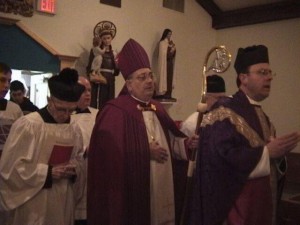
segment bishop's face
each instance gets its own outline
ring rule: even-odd
[[[259,63],[253,65],[249,67],[249,71],[245,74],[240,74],[239,77],[241,82],[241,86],[240,87],[249,97],[258,102],[263,100],[269,96],[271,88],[271,82],[273,79],[274,74],[270,68],[270,65],[267,63]]]
[[[127,80],[126,83],[127,88],[130,94],[139,99],[140,100],[147,102],[151,99],[154,93],[154,79],[152,71],[148,68],[141,68],[136,71],[132,74],[130,76]]]
[[[0,99],[3,99],[7,93],[9,89],[11,80],[11,74],[10,72],[6,73],[1,72],[0,75]]]

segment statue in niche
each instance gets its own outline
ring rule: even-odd
[[[157,74],[158,76],[156,88],[156,94],[154,98],[169,101],[176,101],[176,99],[172,97],[173,84],[174,72],[175,72],[174,68],[175,64],[176,48],[175,43],[171,40],[172,32],[170,29],[165,29],[159,42],[158,63]]]
[[[91,83],[92,88],[91,93],[91,106],[100,110],[106,102],[111,99],[115,98],[115,76],[119,76],[119,70],[115,62],[116,52],[112,48],[111,43],[116,34],[116,27],[112,22],[108,21],[102,21],[95,26],[94,31],[93,46],[90,52],[89,62],[87,68],[87,73]]]

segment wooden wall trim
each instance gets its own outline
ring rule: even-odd
[[[0,17],[0,24],[11,25],[15,25],[39,44],[53,55],[57,57],[60,61],[60,69],[67,67],[74,67],[75,61],[79,58],[76,56],[65,55],[58,52],[47,43],[39,36],[33,32],[19,20],[4,17]]]
[[[20,21],[19,20],[16,24],[19,28],[32,38],[38,43],[51,53],[53,55],[58,55],[59,53],[55,50],[41,38],[33,32]]]

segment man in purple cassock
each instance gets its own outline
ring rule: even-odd
[[[295,148],[300,138],[300,132],[293,132],[279,137],[275,137],[275,129],[267,116],[262,110],[260,102],[269,96],[272,81],[274,74],[270,68],[268,53],[268,49],[262,45],[239,48],[234,66],[237,73],[237,85],[240,90],[231,97],[222,97],[205,116],[201,125],[196,172],[196,181],[191,212],[191,224],[196,225],[272,225],[276,225],[276,213],[280,192],[279,185],[286,168],[285,154]]]
[[[95,126],[92,134],[88,156],[89,160],[88,169],[88,202],[87,209],[88,225],[144,225],[175,224],[175,208],[173,180],[172,161],[175,158],[187,159],[187,150],[197,145],[198,140],[197,136],[189,138],[179,131],[176,125],[159,102],[152,100],[154,89],[154,79],[147,54],[141,45],[131,38],[126,43],[117,57],[118,65],[126,81],[125,85],[119,97],[108,102],[97,117]]]

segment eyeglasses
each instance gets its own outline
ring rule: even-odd
[[[272,70],[266,69],[260,69],[262,70],[254,71],[249,71],[247,74],[253,73],[258,75],[262,77],[267,77],[269,74],[272,78],[276,76],[276,72],[275,74]]]
[[[153,80],[154,79],[154,75],[151,71],[150,73],[145,73],[137,75],[135,78],[136,79],[142,82],[148,79],[149,78]]]
[[[54,100],[51,98],[51,100],[56,111],[60,113],[66,113],[71,115],[75,113],[76,107],[74,108],[64,108],[56,105]]]

